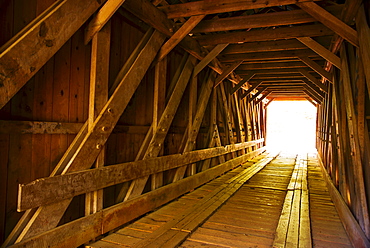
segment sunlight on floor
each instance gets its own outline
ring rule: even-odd
[[[270,150],[274,150],[294,152],[315,152],[316,111],[318,110],[308,101],[272,101],[267,108],[267,125],[266,144]]]

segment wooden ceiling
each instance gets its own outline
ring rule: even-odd
[[[178,44],[201,61],[198,66],[198,72],[207,65],[212,68],[220,74],[216,84],[223,80],[232,82],[235,88],[229,93],[235,93],[241,88],[250,90],[241,94],[245,96],[251,94],[249,99],[274,98],[281,98],[308,99],[315,104],[321,103],[327,90],[327,84],[333,80],[329,69],[333,66],[340,68],[340,59],[335,54],[343,38],[354,45],[358,44],[356,31],[350,27],[351,23],[351,18],[344,8],[349,11],[348,3],[344,4],[333,1],[281,0],[244,0],[208,0],[198,1],[176,0],[153,0],[150,7],[145,1],[126,1],[123,7],[150,25],[166,34],[169,38],[161,50],[159,59],[163,58],[172,48]]]

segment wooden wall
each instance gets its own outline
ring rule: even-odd
[[[12,98],[0,111],[0,168],[1,172],[0,189],[0,243],[3,243],[20,219],[24,212],[17,212],[18,185],[29,183],[38,178],[49,177],[82,126],[87,121],[89,114],[90,75],[92,43],[84,44],[84,34],[90,18]],[[195,147],[189,150],[196,150],[220,145],[224,146],[263,138],[265,133],[265,112],[262,104],[249,103],[250,96],[240,99],[239,93],[230,95],[232,84],[226,80],[213,90],[206,102],[201,102],[201,90],[211,73],[210,69],[205,69],[186,87],[159,155],[183,153],[187,139],[189,123],[193,123],[199,106],[206,106],[205,113],[202,117],[199,133],[196,137]],[[153,122],[154,108],[158,111],[159,120],[173,90],[171,83],[176,76],[177,70],[182,71],[181,65],[187,61],[188,54],[179,48],[175,48],[164,60],[165,74],[155,90],[155,65],[150,67],[118,121],[105,146],[104,165],[111,165],[134,161]],[[120,9],[113,16],[107,25],[111,27],[108,89],[112,88],[117,75],[143,37],[148,28],[125,10]],[[23,28],[41,13],[55,2],[42,0],[22,1],[5,1],[0,1],[0,46],[4,45]],[[85,195],[75,196],[59,223],[59,226],[82,218],[85,214]],[[129,187],[129,182],[104,188],[104,208],[114,205],[121,190]],[[263,146],[260,141],[252,146],[227,155],[227,159],[253,151]],[[164,185],[173,181],[174,170],[164,172]],[[191,175],[208,168],[202,168],[200,161],[193,171],[188,169],[186,175]],[[211,168],[225,159],[212,159]],[[154,107],[154,92],[158,93],[157,107]],[[219,136],[214,135],[215,124],[218,128]],[[193,58],[191,64],[195,65],[198,61]],[[144,191],[150,191],[148,183]]]
[[[319,108],[318,115],[317,138],[317,147],[325,167],[335,186],[339,191],[342,197],[367,237],[370,237],[369,223],[370,185],[370,162],[369,123],[370,117],[370,62],[369,58],[370,30],[368,25],[369,21],[369,5],[361,6],[356,18],[356,27],[359,37],[359,47],[356,47],[346,42],[342,43],[340,50],[338,54],[341,59],[341,70],[333,67],[334,79],[334,84],[329,84],[329,91],[323,103]]]

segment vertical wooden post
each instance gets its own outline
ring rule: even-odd
[[[356,213],[360,225],[366,234],[370,234],[370,223],[365,189],[364,180],[363,170],[361,158],[361,150],[359,146],[359,141],[357,125],[357,116],[355,110],[354,104],[353,93],[350,79],[349,68],[347,58],[347,53],[345,43],[343,43],[340,51],[341,57],[342,66],[343,82],[344,92],[346,92],[345,103],[347,115],[347,119],[350,135],[351,153],[353,160],[354,174],[353,174],[355,181],[356,192],[359,205],[358,205]]]
[[[153,108],[153,112],[152,133],[156,133],[158,125],[159,119],[163,112],[165,107],[166,80],[167,72],[167,56],[166,56],[156,64],[155,68],[154,91]],[[163,172],[161,172],[156,174],[152,175],[151,185],[151,189],[153,190],[163,185]]]
[[[105,105],[108,99],[108,88],[109,66],[110,44],[110,36],[111,26],[109,21],[100,31],[93,36],[92,42],[91,59],[90,82],[89,112],[88,119],[88,128],[90,132],[93,128],[93,124],[97,116]],[[87,215],[95,213],[103,208],[103,189],[86,194],[85,203],[85,215]],[[105,159],[105,147],[101,147],[101,151],[96,160],[94,167],[103,167]]]
[[[188,123],[188,127],[187,132],[188,130],[188,137],[192,137],[193,125],[193,121],[196,110],[197,104],[197,84],[198,78],[196,75],[195,77],[191,77],[190,87],[189,94],[189,102]],[[187,170],[187,174],[188,176],[193,175],[196,173],[196,164],[192,164],[188,166]]]

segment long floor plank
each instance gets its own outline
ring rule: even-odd
[[[223,196],[229,198],[215,211],[205,212],[201,215],[208,214],[205,221],[199,224],[195,231],[189,232],[178,230],[175,226],[166,233],[170,242],[177,235],[183,235],[179,237],[185,240],[181,243],[176,242],[164,247],[180,247],[184,248],[197,247],[272,247],[276,231],[284,204],[292,174],[297,158],[295,154],[283,153],[273,160],[263,169],[246,182],[234,194]],[[137,247],[159,230],[182,214],[208,197],[227,181],[238,175],[265,156],[260,156],[226,174],[225,174],[166,205],[92,244],[87,247],[96,248]],[[319,167],[315,155],[311,153],[308,157],[307,181],[309,196],[310,223],[312,239],[312,247],[352,247],[329,195]],[[206,207],[212,207],[212,201]]]

